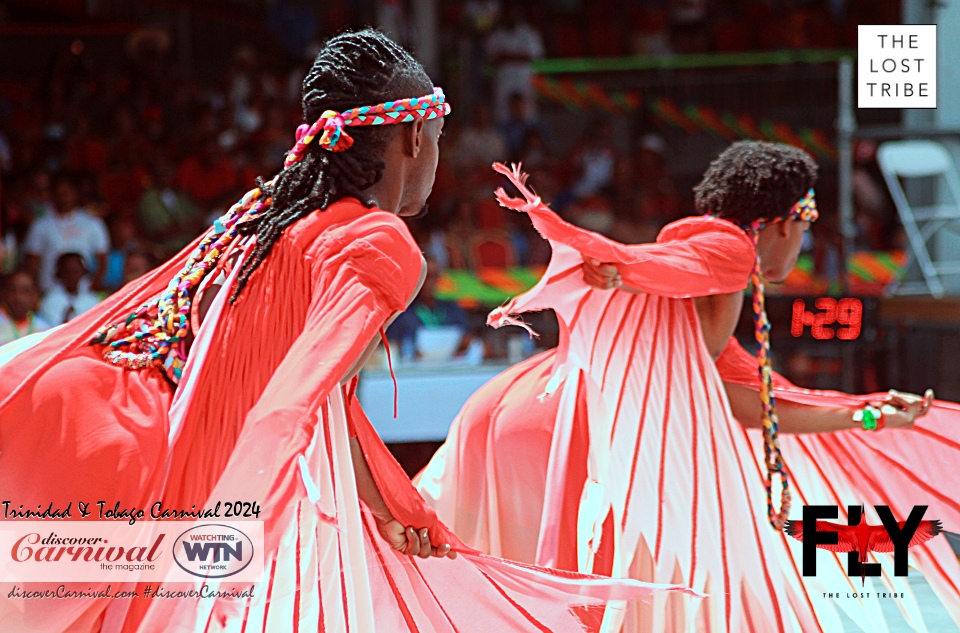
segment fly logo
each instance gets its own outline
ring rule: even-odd
[[[253,543],[249,537],[238,529],[225,525],[209,524],[191,528],[178,537],[174,553],[175,562],[185,571],[193,575],[205,578],[222,578],[234,575],[248,566],[253,559]]]
[[[866,576],[881,576],[880,564],[867,562],[867,553],[872,552],[894,552],[895,576],[906,576],[908,572],[908,549],[922,544],[944,531],[939,520],[922,520],[927,506],[914,506],[906,521],[897,521],[888,506],[875,506],[882,523],[878,525],[871,525],[867,523],[862,506],[848,506],[848,525],[818,520],[822,518],[837,518],[838,509],[835,505],[803,506],[803,521],[787,521],[783,531],[803,543],[803,576],[816,576],[816,548],[848,553],[848,576],[860,576],[863,584]]]

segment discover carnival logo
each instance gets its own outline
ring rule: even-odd
[[[236,528],[221,524],[207,524],[194,527],[182,533],[176,540],[173,552],[175,561],[180,568],[192,575],[204,578],[224,578],[240,573],[254,560],[254,545],[252,540],[243,532]]]
[[[263,521],[224,521],[216,523],[204,523],[192,521],[138,521],[134,524],[118,521],[0,521],[0,583],[59,582],[86,582],[91,578],[101,579],[104,583],[151,582],[194,582],[198,579],[227,579],[231,582],[260,582],[264,570]]]

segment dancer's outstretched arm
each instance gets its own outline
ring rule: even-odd
[[[859,428],[860,424],[853,420],[854,408],[839,406],[816,406],[780,401],[777,407],[780,432],[790,434],[821,433]],[[715,361],[725,349],[735,329],[742,305],[742,293],[736,292],[694,298],[704,341]],[[884,414],[885,428],[911,428],[916,419],[926,414],[933,402],[933,392],[929,389],[924,396],[892,391],[877,405],[890,404],[897,410]],[[759,428],[762,424],[762,409],[757,389],[726,381],[725,386],[734,416],[747,428]],[[630,292],[639,292],[623,282],[616,265],[603,262],[584,256],[583,278],[588,285],[601,289],[618,289]]]
[[[780,432],[788,434],[822,433],[860,428],[860,423],[853,421],[854,408],[840,406],[818,406],[806,405],[780,400],[777,404],[777,414]],[[916,419],[926,414],[933,402],[933,392],[929,390],[925,396],[921,396],[893,391],[889,392],[884,402],[876,404],[891,404],[897,411],[884,413],[885,428],[912,428]],[[757,390],[739,384],[724,382],[734,416],[747,428],[761,428],[762,412]]]

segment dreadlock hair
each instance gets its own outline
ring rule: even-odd
[[[745,226],[759,219],[773,220],[787,216],[793,206],[817,181],[818,167],[812,158],[803,150],[786,144],[757,141],[739,141],[732,144],[711,163],[700,183],[694,189],[696,211],[701,214],[710,214],[727,219],[741,226]]]
[[[329,152],[316,143],[308,146],[301,160],[287,167],[270,183],[258,177],[257,184],[269,204],[255,217],[236,226],[240,235],[256,235],[256,247],[250,258],[243,262],[236,287],[229,301],[234,302],[252,274],[271,251],[284,229],[318,209],[324,209],[343,197],[355,197],[368,207],[374,205],[361,193],[381,180],[385,167],[382,155],[391,137],[397,133],[393,126],[352,128],[354,143],[346,152]],[[344,111],[358,106],[408,98],[430,93],[434,85],[420,63],[405,50],[379,31],[367,29],[338,35],[328,41],[315,60],[303,83],[302,101],[304,118],[309,125],[327,110]]]

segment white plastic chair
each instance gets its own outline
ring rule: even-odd
[[[910,258],[917,262],[923,277],[923,281],[899,281],[894,283],[889,290],[892,294],[930,294],[938,299],[944,295],[943,276],[960,274],[960,253],[956,258],[934,260],[927,244],[940,229],[947,229],[960,234],[960,177],[948,150],[938,142],[926,140],[884,142],[877,151],[877,160],[897,209],[910,245]],[[910,205],[899,178],[937,177],[942,176],[954,202],[915,207]]]

